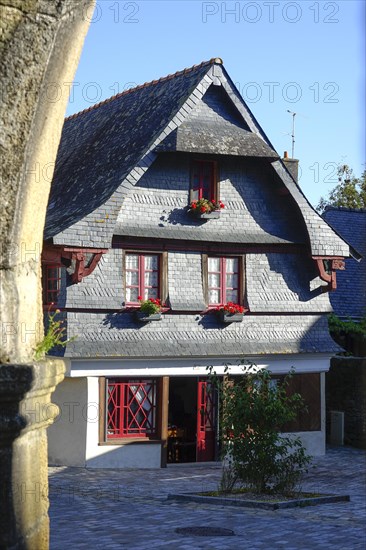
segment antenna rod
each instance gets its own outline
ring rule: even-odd
[[[292,116],[292,135],[291,133],[292,141],[292,158],[294,158],[295,139],[295,119],[296,113],[289,110],[287,110]]]

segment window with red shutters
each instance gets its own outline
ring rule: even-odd
[[[45,305],[57,304],[57,302],[61,287],[61,267],[56,265],[44,265],[43,268],[43,300]]]
[[[107,382],[107,440],[129,437],[145,438],[156,437],[157,433],[157,382],[153,379],[123,380],[118,379],[109,379]]]
[[[144,300],[151,298],[161,298],[160,293],[160,254],[155,254],[126,253],[125,259],[126,289],[126,304],[137,305],[139,302],[139,297]]]
[[[208,302],[209,306],[223,305],[231,302],[238,304],[241,302],[240,297],[240,259],[237,257],[208,257],[208,262],[207,266],[208,272]]]
[[[199,200],[203,198],[210,200],[217,200],[218,198],[216,175],[216,161],[206,161],[200,160],[192,162],[191,173],[191,201]]]

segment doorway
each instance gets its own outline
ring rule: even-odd
[[[203,462],[215,460],[217,452],[216,445],[217,416],[216,403],[216,397],[207,378],[189,377],[171,377],[169,383],[168,431],[168,463]]]

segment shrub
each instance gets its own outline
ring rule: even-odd
[[[210,366],[210,378],[219,395],[221,415],[220,422],[220,435],[222,458],[226,461],[221,486],[231,485],[233,480],[237,479],[254,491],[260,493],[278,493],[291,494],[300,480],[310,460],[299,438],[292,436],[282,436],[279,432],[284,424],[296,418],[297,412],[305,407],[299,394],[288,395],[287,390],[289,380],[294,373],[287,375],[282,384],[275,384],[268,370],[259,370],[254,364],[247,364],[243,370],[243,375],[233,380],[219,378]]]

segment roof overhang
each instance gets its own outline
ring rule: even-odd
[[[155,152],[184,152],[205,154],[226,155],[230,155],[255,158],[266,158],[272,161],[278,159],[279,155],[264,141],[257,135],[250,131],[245,130],[233,124],[228,123],[219,125],[214,123],[204,123],[200,123],[190,122],[184,123],[172,132],[156,147]]]

